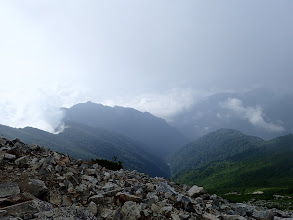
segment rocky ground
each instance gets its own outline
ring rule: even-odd
[[[36,145],[28,146],[17,139],[12,141],[0,137],[0,219],[57,219],[125,219],[129,220],[142,219],[171,219],[175,220],[194,219],[204,219],[208,220],[219,219],[229,220],[254,219],[293,219],[293,212],[268,209],[240,203],[235,204],[229,203],[216,195],[208,195],[202,187],[178,185],[161,178],[152,178],[136,171],[121,170],[117,171],[108,170],[97,164],[91,166],[86,162],[74,159],[62,154],[57,153]]]

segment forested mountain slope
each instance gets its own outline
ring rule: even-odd
[[[115,156],[121,161],[126,169],[135,169],[153,176],[158,176],[169,177],[169,168],[165,162],[153,154],[145,150],[142,143],[134,141],[129,138],[116,133],[111,132],[101,129],[93,128],[83,125],[71,123],[62,133],[57,134],[53,134],[34,128],[29,127],[22,129],[11,128],[11,127],[0,125],[0,134],[11,139],[20,138],[24,141],[31,144],[34,143],[41,145],[45,145],[56,151],[73,156],[77,158],[85,159],[104,158],[110,160]]]

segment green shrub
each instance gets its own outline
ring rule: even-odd
[[[89,165],[98,164],[101,166],[106,168],[107,169],[115,171],[122,169],[123,169],[122,163],[121,161],[117,161],[116,163],[117,157],[115,157],[115,161],[111,161],[104,159],[92,159],[90,163],[89,161]]]

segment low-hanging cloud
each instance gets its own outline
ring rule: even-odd
[[[190,108],[190,107],[204,96],[204,91],[196,91],[192,89],[186,88],[175,88],[161,93],[156,93],[140,94],[133,97],[120,97],[116,99],[103,100],[102,103],[103,104],[111,106],[117,105],[125,107],[131,107],[143,112],[146,111],[151,113],[159,117],[166,119],[167,121],[171,121],[173,116],[185,110]]]
[[[0,92],[2,95],[0,101],[0,124],[18,128],[33,127],[52,133],[62,132],[64,128],[62,121],[64,113],[59,107],[70,107],[80,101],[84,101],[82,95],[70,88],[55,86],[57,87],[45,88],[34,88],[14,89],[10,89],[10,92],[5,91],[10,88],[2,88]]]
[[[54,132],[55,127],[61,122],[63,115],[62,111],[54,104],[57,104],[46,99],[42,100],[38,98],[30,96],[30,98],[22,97],[21,94],[16,94],[17,98],[11,99],[5,99],[0,101],[0,112],[1,116],[0,120],[0,124],[8,125],[8,126],[20,128],[26,127],[28,126],[38,128],[50,132]]]
[[[263,109],[259,106],[252,107],[250,106],[244,106],[242,101],[240,99],[234,98],[230,98],[223,102],[219,104],[222,108],[230,110],[238,116],[249,121],[253,126],[259,127],[271,132],[281,132],[285,130],[283,127],[274,123],[265,121],[264,116]]]
[[[143,112],[149,112],[168,121],[172,120],[172,116],[189,108],[198,100],[204,96],[203,92],[185,88],[176,88],[160,93],[152,93],[138,94],[134,97],[128,96],[117,96],[111,99],[91,95],[92,93],[88,91],[62,84],[63,85],[57,84],[53,86],[51,84],[50,87],[46,86],[36,88],[26,87],[19,89],[1,88],[0,92],[2,96],[0,100],[0,124],[18,128],[22,128],[28,126],[37,128],[52,133],[58,133],[63,131],[66,126],[62,122],[64,112],[59,108],[64,107],[68,108],[78,103],[89,101],[111,106],[131,107]]]

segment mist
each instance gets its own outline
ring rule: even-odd
[[[286,130],[282,127],[282,126],[265,120],[264,117],[263,109],[259,106],[244,106],[242,101],[239,99],[233,98],[229,98],[229,99],[222,103],[220,103],[220,106],[225,109],[230,110],[239,117],[249,121],[252,125],[262,128],[270,132],[282,132]],[[230,117],[230,115],[229,115],[225,117]]]
[[[63,114],[59,107],[70,107],[77,103],[91,101],[112,106],[118,105],[150,112],[169,121],[177,114],[185,111],[208,95],[228,91],[239,92],[261,87],[270,88],[278,92],[292,92],[293,73],[293,64],[291,60],[293,56],[293,17],[292,10],[293,2],[288,0],[280,1],[263,0],[257,1],[194,1],[188,0],[183,2],[162,0],[141,1],[129,0],[118,2],[87,1],[83,2],[74,0],[56,1],[29,1],[14,0],[0,2],[0,24],[2,29],[0,39],[0,72],[1,76],[0,123],[14,127],[30,126],[51,132],[61,123]],[[283,126],[265,120],[261,109],[254,106],[245,106],[238,103],[238,105],[226,105],[226,109],[246,119],[253,124],[267,130],[281,130]]]

